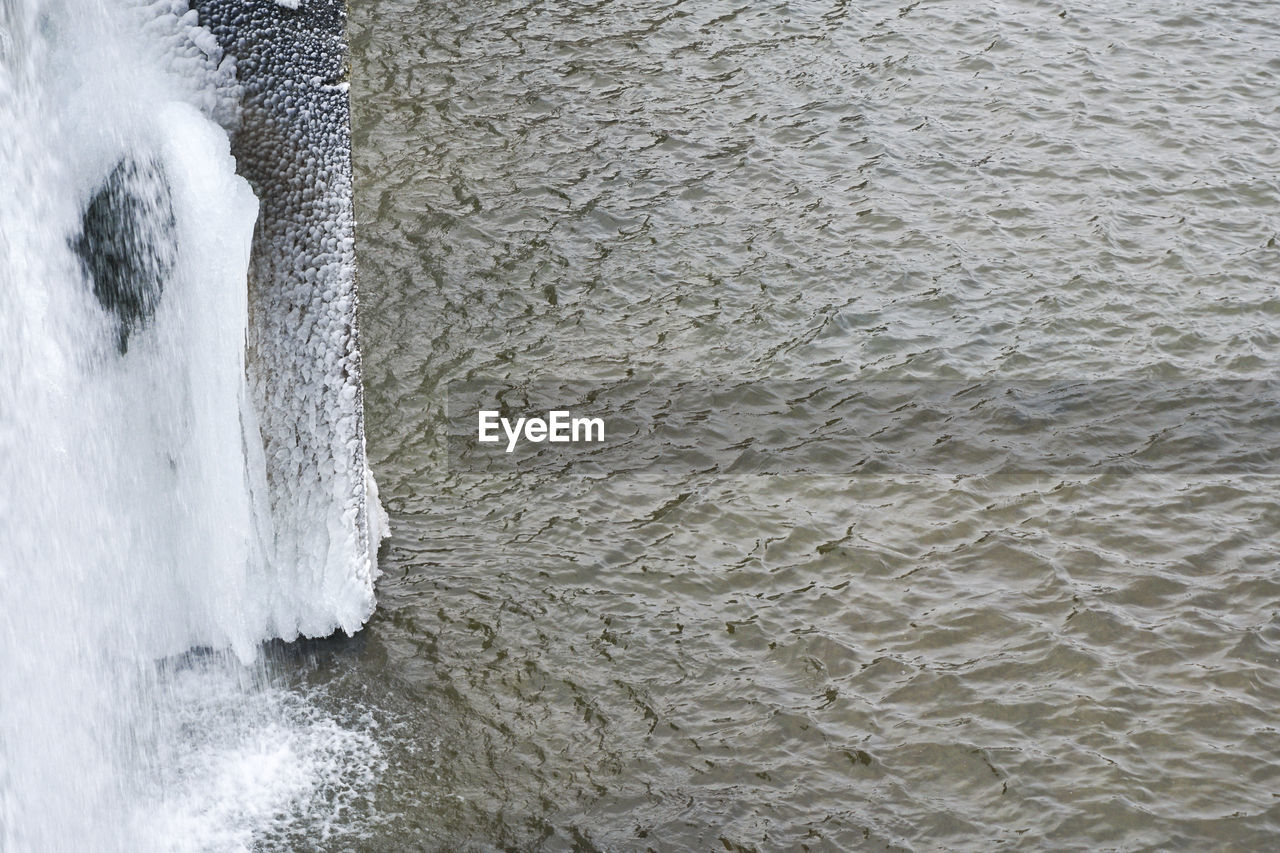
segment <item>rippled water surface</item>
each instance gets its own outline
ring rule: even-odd
[[[1280,22],[1259,3],[803,2],[352,0],[352,66],[369,447],[393,526],[375,619],[355,640],[317,645],[309,676],[340,701],[369,708],[385,762],[365,850],[431,850],[1268,849],[1280,831],[1280,579],[1277,575],[1276,387],[1235,381],[1275,379],[1280,326]],[[727,435],[733,412],[711,402],[680,405],[720,446],[700,464],[485,466],[443,440],[450,382],[582,381],[638,407],[681,388],[747,386],[775,404],[796,387],[925,389],[952,402],[916,430],[930,462],[897,469],[826,464],[848,401],[809,396],[802,417],[766,419],[759,447],[807,443],[819,455],[765,474],[733,468],[754,439]],[[1033,473],[950,438],[948,414],[999,406],[1001,430],[1045,454]],[[1070,411],[1071,452],[1056,457],[1058,420]],[[1157,426],[1129,412],[1171,412],[1188,410]]]

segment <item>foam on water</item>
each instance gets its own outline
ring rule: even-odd
[[[256,682],[251,671],[228,669],[225,660],[215,657],[182,662],[165,676],[165,688],[153,716],[158,725],[148,732],[160,757],[151,785],[139,800],[132,815],[141,836],[156,848],[184,851],[246,850],[287,845],[291,840],[312,848],[323,842],[347,838],[360,832],[365,793],[385,765],[380,750],[369,731],[374,724],[367,717],[346,725],[323,712],[309,695]]]
[[[246,384],[247,272],[259,200],[236,171],[224,125],[236,115],[234,67],[182,3],[162,2],[148,6],[9,0],[0,5],[0,365],[0,586],[0,851],[244,849],[288,820],[308,820],[306,804],[321,790],[327,810],[336,809],[371,765],[362,735],[327,718],[296,695],[270,685],[256,651],[289,611],[347,613],[352,605],[277,575],[271,560],[273,529],[258,421]],[[122,341],[118,318],[99,301],[75,250],[85,209],[118,163],[156,163],[171,196],[172,220],[139,202],[127,234],[139,245],[162,246],[175,258],[153,311]],[[233,651],[179,671],[154,664],[195,646]]]

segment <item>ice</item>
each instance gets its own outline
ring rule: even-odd
[[[274,613],[276,634],[285,638],[357,631],[373,610],[377,547],[386,524],[378,525],[380,509],[373,501],[365,452],[351,189],[349,106],[345,83],[344,5],[336,0],[314,0],[287,14],[274,5],[211,1],[200,4],[202,19],[220,35],[223,50],[251,70],[241,76],[240,128],[233,138],[240,169],[264,200],[250,270],[250,296],[255,307],[248,330],[250,386],[265,450],[269,501],[275,525],[271,562],[288,594]]]
[[[258,678],[239,683],[234,673],[258,665],[259,645],[269,637],[357,629],[372,610],[372,556],[358,517],[377,525],[376,489],[364,465],[362,432],[355,428],[331,442],[311,440],[298,474],[310,487],[289,492],[330,525],[325,538],[343,547],[294,549],[281,559],[281,528],[303,517],[274,503],[267,429],[282,430],[289,415],[271,409],[249,349],[251,318],[280,307],[252,304],[248,283],[254,234],[263,205],[237,170],[228,133],[240,119],[242,90],[231,58],[182,2],[15,0],[0,5],[0,253],[0,541],[0,698],[0,851],[29,851],[224,849],[276,830],[335,768],[369,747],[358,728],[342,727]],[[165,260],[163,285],[120,346],[120,316],[104,306],[78,253],[85,211],[112,174],[130,175],[128,163],[153,163],[167,184],[172,216],[160,211],[162,194],[141,191],[130,196],[129,239],[108,245],[157,247]],[[194,648],[220,649],[219,666],[175,679],[156,675],[156,662]],[[323,377],[331,357],[321,346],[335,339],[351,359],[351,340],[317,337],[307,355]],[[355,487],[324,491],[324,465],[346,469]],[[359,423],[359,395],[338,402],[343,423]],[[176,799],[159,797],[156,784],[179,781]],[[235,716],[264,702],[276,712]],[[244,725],[220,729],[214,722],[229,715]],[[337,277],[349,252],[330,259]],[[343,457],[321,457],[333,445]]]

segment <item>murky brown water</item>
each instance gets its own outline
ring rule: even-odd
[[[1274,378],[1280,327],[1280,22],[1258,3],[795,2],[352,2],[353,86],[370,451],[393,523],[377,616],[356,640],[318,646],[314,679],[343,705],[372,715],[387,762],[364,850],[714,850],[1269,849],[1280,830],[1280,650],[1275,387],[1231,381]],[[730,413],[710,402],[694,418],[716,452],[670,464],[551,464],[524,471],[445,451],[445,402],[450,382],[583,381],[636,409],[689,383],[755,388],[759,445],[729,434]],[[964,411],[1008,405],[993,422],[1019,450],[1008,458],[948,436],[947,414],[899,422],[899,439],[931,453],[924,464],[866,469],[835,455],[845,422],[814,401],[790,419],[792,381],[841,390],[830,411],[888,379]],[[738,450],[798,445],[810,453],[776,470],[736,469]],[[1167,400],[1184,407],[1157,427],[1132,412],[1170,412]]]

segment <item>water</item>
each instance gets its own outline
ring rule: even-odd
[[[307,312],[273,312],[281,288],[299,280],[319,311],[352,309],[341,162],[310,223],[333,239],[296,247],[288,193],[262,193],[273,137],[235,136],[237,100],[262,110],[266,78],[333,59],[324,50],[235,67],[181,4],[0,0],[0,518],[0,850],[709,850],[1267,849],[1280,829],[1276,583],[1278,223],[1280,27],[1253,4],[803,3],[357,1],[351,4],[353,125],[369,455],[392,519],[375,614],[356,636],[302,641],[369,615],[369,540],[354,329],[295,339]],[[618,445],[514,463],[460,440],[466,392],[604,411],[636,431]],[[82,265],[85,215],[125,162],[109,208],[129,210],[137,274],[123,291]],[[234,3],[204,0],[222,38],[253,48]],[[254,6],[265,20],[319,8],[304,1]],[[294,424],[322,424],[284,454]],[[293,382],[262,365],[304,369]],[[280,185],[321,188],[293,172]]]
[[[1277,332],[1280,27],[1255,4],[830,3],[367,1],[352,3],[354,133],[370,452],[392,521],[378,611],[357,640],[320,646],[306,680],[332,691],[333,702],[374,708],[387,765],[375,791],[381,823],[360,850],[1266,849],[1278,832],[1276,474],[1271,452]],[[482,388],[549,380],[572,409],[594,390],[625,415],[704,387],[707,399],[680,406],[708,451],[702,460],[639,440],[633,451],[516,471],[447,442],[449,390],[463,379]],[[992,463],[967,433],[930,462],[868,472],[849,467],[820,399],[784,421],[795,381],[836,389],[834,415],[856,391],[896,386],[981,416],[1015,392],[1018,403],[989,416],[1023,455]],[[811,454],[768,475],[737,473],[730,418],[708,395],[746,385],[731,405],[758,412],[765,447],[812,441]],[[926,451],[948,424],[923,418],[903,439]],[[1149,428],[1148,414],[1193,409],[1172,432]],[[1064,445],[1054,430],[1066,413],[1074,430]]]

